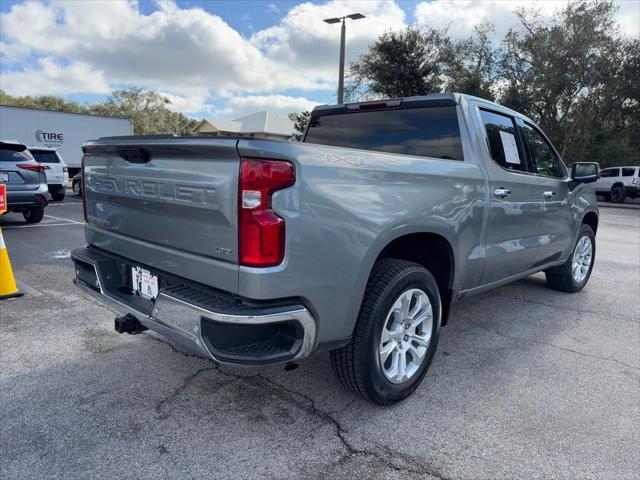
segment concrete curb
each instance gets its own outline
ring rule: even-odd
[[[620,204],[605,202],[599,202],[598,205],[601,208],[614,208],[629,209],[633,209],[640,210],[640,204]]]

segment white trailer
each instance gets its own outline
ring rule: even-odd
[[[85,141],[107,136],[133,135],[133,128],[131,120],[123,118],[34,109],[0,105],[0,139],[15,140],[28,146],[35,146],[56,148],[69,168],[70,176],[80,168],[82,155],[81,147]]]

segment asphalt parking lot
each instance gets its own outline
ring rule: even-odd
[[[113,313],[82,294],[73,284],[69,250],[83,244],[82,205],[75,197],[47,207],[43,223],[27,227],[19,215],[11,214],[0,219],[13,268],[25,296],[0,303],[0,478],[94,478],[342,478],[531,479],[540,478],[637,479],[640,466],[640,209],[602,208],[595,268],[587,289],[573,296],[548,289],[541,274],[457,304],[449,325],[443,329],[438,352],[424,383],[410,399],[393,408],[380,408],[364,403],[343,390],[332,374],[327,354],[314,356],[289,373],[278,367],[244,370],[220,368],[208,360],[177,349],[154,334],[120,335],[113,331]]]

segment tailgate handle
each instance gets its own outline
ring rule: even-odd
[[[117,153],[126,161],[132,163],[146,163],[150,160],[150,156],[148,151],[142,148],[136,147],[121,147],[117,149]]]

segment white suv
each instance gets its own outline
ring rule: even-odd
[[[626,197],[636,198],[640,196],[640,167],[636,166],[625,166],[608,168],[602,170],[600,179],[593,184],[596,193],[605,196],[606,200],[616,203],[623,203]]]
[[[52,148],[38,147],[29,147],[30,151],[37,162],[45,166],[45,171],[49,192],[54,201],[61,201],[64,199],[69,177],[68,176],[68,168],[59,154],[56,149]]]

